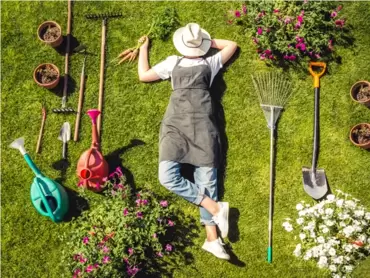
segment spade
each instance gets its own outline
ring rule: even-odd
[[[63,159],[66,159],[67,155],[67,143],[70,139],[71,135],[70,126],[69,122],[65,122],[62,127],[59,134],[58,139],[62,141],[63,143],[62,155]]]

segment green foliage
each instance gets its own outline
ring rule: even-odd
[[[163,242],[162,238],[165,234],[167,229],[174,226],[173,217],[175,212],[173,206],[169,206],[167,201],[158,201],[153,193],[148,191],[143,191],[133,194],[132,189],[125,181],[124,177],[118,168],[111,180],[106,182],[105,199],[93,204],[90,210],[83,212],[82,216],[76,219],[70,223],[70,230],[62,236],[62,240],[66,244],[62,264],[68,268],[67,272],[73,273],[75,277],[133,277],[146,265],[150,265],[156,260],[160,260],[172,251],[173,246],[167,242]],[[83,190],[80,195],[89,200],[88,196]]]
[[[177,12],[175,8],[165,8],[161,13],[155,16],[155,18],[147,35],[148,36],[153,39],[167,40],[173,30],[174,31],[179,25],[179,21]]]
[[[343,7],[335,2],[323,1],[285,1],[279,0],[275,1],[251,1],[243,5],[240,9],[228,11],[228,23],[242,26],[245,33],[250,36],[256,47],[259,58],[270,64],[285,66],[303,61],[321,59],[325,61],[329,61],[334,59],[334,44],[339,45],[347,45],[350,41],[346,20],[340,16]]]

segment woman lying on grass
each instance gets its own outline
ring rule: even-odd
[[[159,181],[166,188],[190,202],[200,207],[200,214],[201,222],[206,228],[207,238],[202,248],[220,258],[228,260],[230,256],[224,250],[222,240],[217,236],[216,224],[219,229],[223,238],[227,237],[228,231],[228,225],[229,206],[228,202],[217,202],[217,170],[220,153],[219,133],[215,124],[213,107],[209,89],[215,76],[225,63],[230,59],[237,49],[237,44],[232,41],[216,39],[211,39],[210,35],[196,23],[190,23],[183,27],[178,29],[173,36],[174,47],[184,56],[170,56],[165,60],[150,68],[148,60],[148,49],[149,39],[145,36],[140,39],[143,43],[140,49],[138,69],[140,82],[148,82],[171,78],[173,91],[160,128],[159,159]],[[179,171],[184,163],[194,165],[194,183],[184,178]],[[203,58],[210,48],[215,48],[221,50],[211,57]]]

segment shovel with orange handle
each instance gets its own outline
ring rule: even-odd
[[[312,167],[302,167],[303,181],[304,189],[306,193],[316,200],[323,198],[328,192],[328,186],[326,176],[324,169],[320,169],[316,168],[318,159],[319,147],[319,135],[320,131],[319,118],[319,107],[320,85],[320,78],[325,72],[326,68],[326,64],[323,62],[310,62],[309,67],[309,71],[314,79],[314,91],[315,95],[314,102],[314,129],[313,148]],[[313,67],[317,68],[321,71],[318,72],[314,71]]]

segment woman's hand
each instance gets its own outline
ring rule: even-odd
[[[141,44],[140,49],[148,49],[149,42],[149,38],[146,36],[142,36],[138,41],[139,44]]]
[[[218,48],[216,47],[215,40],[213,39],[211,39],[211,48]]]

